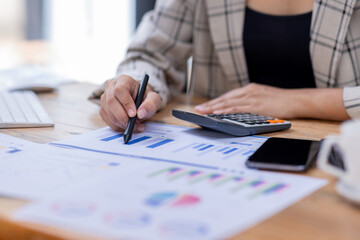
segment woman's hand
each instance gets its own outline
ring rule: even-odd
[[[290,105],[291,97],[286,90],[259,84],[251,83],[244,87],[232,90],[206,103],[196,106],[196,110],[204,114],[214,113],[215,114],[233,113],[242,112],[248,112],[283,118],[295,118],[291,104]]]
[[[299,118],[315,118],[333,120],[344,120],[349,118],[348,114],[346,113],[342,98],[343,89],[284,89],[253,83],[243,87],[232,90],[206,103],[196,106],[196,110],[203,114],[218,114],[244,112],[248,112],[286,119]]]
[[[134,129],[137,131],[143,131],[144,127],[141,122],[151,117],[159,108],[161,104],[161,96],[153,91],[150,86],[147,86],[143,101],[138,110],[136,108],[134,101],[136,97],[138,90],[140,84],[129,76],[123,75],[115,79],[107,82],[105,91],[101,98],[101,105],[100,114],[105,123],[113,129],[117,131],[123,131],[126,127],[129,118],[137,115],[138,120]]]

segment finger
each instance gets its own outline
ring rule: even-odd
[[[212,111],[214,114],[218,114],[217,112],[221,110],[246,105],[246,102],[243,102],[241,98],[237,98],[235,99],[226,99],[221,102],[215,104],[209,107],[211,112]]]
[[[120,81],[120,80],[116,82],[113,93],[114,95],[121,105],[126,112],[129,117],[134,117],[136,114],[136,107],[134,101],[134,100],[136,96],[138,87],[139,87],[139,83],[132,79],[131,80],[127,79],[126,79],[122,81]]]
[[[140,123],[138,123],[136,124],[134,130],[135,128],[135,132],[140,133],[138,132],[143,132],[145,129],[145,125]]]
[[[223,114],[236,113],[247,112],[251,112],[249,107],[245,105],[243,106],[234,106],[222,109],[217,110],[212,113],[216,114]]]
[[[128,116],[123,108],[116,98],[113,96],[112,91],[107,91],[102,95],[101,100],[101,106],[108,118],[108,119],[112,124],[124,129],[128,121]]]
[[[203,114],[208,114],[212,113],[212,111],[210,107],[206,106],[202,106],[198,105],[199,106],[195,106],[195,110],[200,113]]]
[[[119,132],[123,132],[125,129],[119,127],[115,125],[111,122],[107,116],[106,112],[102,109],[100,111],[100,115],[104,122],[114,130]],[[138,133],[143,132],[145,130],[145,126],[144,125],[140,123],[136,123],[134,129],[135,132]]]
[[[139,107],[137,115],[138,117],[141,121],[145,120],[149,118],[156,113],[156,112],[160,107],[161,103],[161,99],[160,95],[156,93],[151,91],[147,91],[147,92],[145,95],[143,103]]]
[[[241,97],[244,95],[244,91],[243,88],[239,88],[235,89],[225,93],[214,99],[204,103],[197,106],[195,106],[201,110],[202,109],[208,108],[211,105],[213,105],[221,102],[228,99],[237,98]]]
[[[106,113],[102,107],[100,110],[100,115],[104,122],[111,128],[116,131],[123,131],[123,129],[113,124],[109,119]]]
[[[195,106],[195,110],[196,110],[200,112],[205,114],[210,113],[212,112],[211,107],[213,105],[219,104],[220,103],[228,99],[224,96],[220,96],[220,97],[214,99],[210,101],[204,103],[200,105]]]
[[[230,100],[226,98],[218,98],[213,100],[212,100],[201,105],[196,106],[195,109],[196,110],[201,113],[206,114],[213,113],[214,109],[213,106],[221,105],[225,104],[223,103]]]

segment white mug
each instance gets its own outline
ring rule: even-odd
[[[339,181],[336,187],[338,192],[348,198],[359,203],[360,203],[360,120],[355,121],[349,121],[342,124],[340,135],[332,135],[327,137],[323,142],[320,149],[317,162],[319,168],[338,177]],[[329,161],[331,153],[337,157],[339,165],[336,166]]]

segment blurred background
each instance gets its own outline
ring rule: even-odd
[[[136,28],[144,13],[154,8],[155,0],[0,0],[0,70],[29,65],[40,66],[66,77],[79,81],[85,81],[99,83],[114,76],[117,66],[124,56],[127,47]]]

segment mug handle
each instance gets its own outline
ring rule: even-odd
[[[345,171],[330,164],[329,161],[329,157],[331,148],[340,138],[340,137],[332,135],[333,136],[328,136],[323,142],[321,145],[320,151],[319,151],[317,163],[318,167],[326,172],[327,172],[341,178],[345,176]]]

